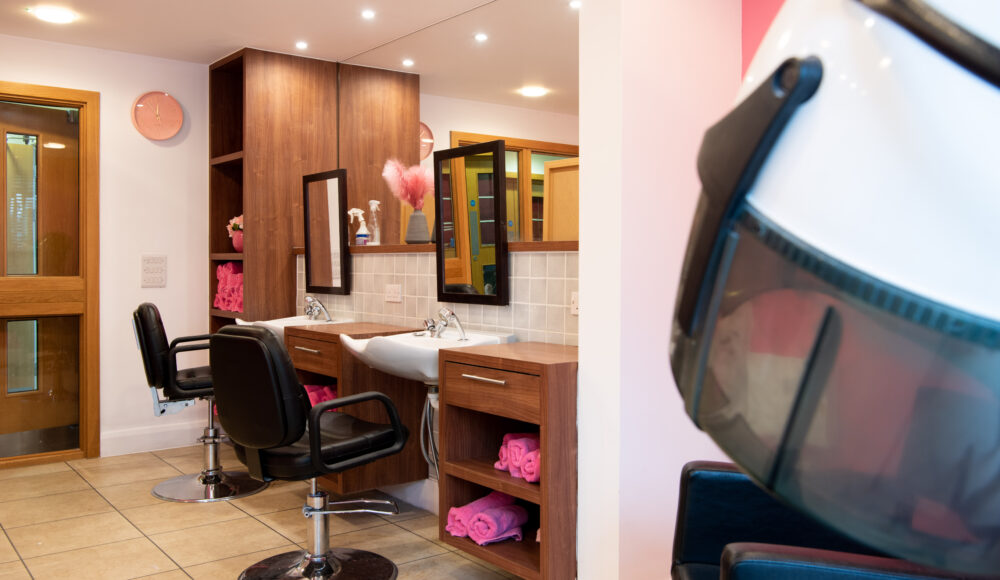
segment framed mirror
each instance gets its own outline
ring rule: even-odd
[[[330,171],[303,176],[306,292],[311,292],[346,295],[350,293],[350,254],[348,248],[346,203],[346,172],[343,168]]]
[[[435,221],[438,301],[496,305],[508,305],[509,299],[507,212],[504,140],[489,142],[434,152],[435,199],[438,217]]]

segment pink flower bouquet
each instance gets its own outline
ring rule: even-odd
[[[385,164],[382,175],[394,196],[410,205],[416,210],[422,210],[425,195],[434,191],[434,182],[432,169],[416,165],[406,168],[398,160],[390,159]]]
[[[243,233],[243,214],[239,215],[239,216],[232,218],[227,226],[228,234],[230,238],[233,238],[236,231]]]

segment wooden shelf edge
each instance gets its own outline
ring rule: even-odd
[[[239,312],[226,311],[218,309],[212,308],[210,311],[210,315],[213,316],[232,319],[236,319],[236,318],[244,315],[243,313]]]
[[[563,251],[579,251],[579,241],[532,241],[528,242],[508,242],[508,251],[513,252],[540,252]]]
[[[441,539],[443,542],[519,576],[527,580],[537,580],[541,579],[540,562],[540,544],[534,540],[538,527],[527,527],[522,542],[516,542],[509,540],[484,546],[480,546],[470,539],[455,537],[445,533]]]
[[[210,253],[210,260],[223,261],[243,261],[243,253],[230,252],[228,253]]]
[[[349,251],[353,254],[369,254],[392,253],[434,253],[436,246],[433,244],[400,244],[396,245],[360,246],[351,246]]]
[[[496,469],[489,463],[483,461],[471,460],[449,461],[444,462],[441,466],[446,474],[483,486],[488,487],[526,501],[536,504],[541,504],[541,490],[538,484],[530,483],[520,478],[516,478]]]
[[[244,155],[242,150],[231,153],[210,158],[210,165],[215,166],[242,160]]]

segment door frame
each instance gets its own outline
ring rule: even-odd
[[[97,92],[0,81],[0,100],[45,105],[79,108],[80,143],[79,152],[80,216],[79,275],[23,278],[0,277],[0,318],[14,317],[80,315],[80,449],[50,452],[0,459],[0,468],[100,456],[99,287],[99,126],[100,98]],[[31,302],[19,300],[25,295],[33,297]]]

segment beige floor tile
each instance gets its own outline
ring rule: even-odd
[[[52,494],[91,489],[86,481],[72,471],[65,471],[50,474],[19,477],[4,481],[0,488],[0,502],[14,501],[29,498],[45,496]]]
[[[22,558],[27,559],[59,552],[95,546],[140,537],[141,533],[120,514],[116,512],[112,512],[28,526],[7,530],[8,536]]]
[[[330,543],[334,547],[343,547],[371,551],[390,559],[398,565],[415,560],[446,553],[446,550],[408,531],[391,524],[379,526],[333,536]]]
[[[381,499],[395,501],[399,513],[394,515],[379,516],[385,520],[393,523],[426,516],[431,513],[407,503],[379,490],[369,490],[367,491],[341,496],[331,493],[331,501],[339,499],[345,500],[357,498],[366,499]]]
[[[18,560],[19,557],[4,532],[0,529],[0,563],[3,563]]]
[[[216,580],[224,578],[237,578],[241,572],[252,564],[281,553],[298,550],[297,546],[290,544],[286,546],[242,555],[195,566],[188,567],[184,570],[195,580]]]
[[[303,542],[307,540],[311,523],[303,514],[301,508],[255,516],[261,521],[293,542]],[[329,527],[331,536],[350,532],[386,524],[385,522],[375,515],[362,513],[358,514],[329,515]]]
[[[31,576],[23,564],[19,561],[0,564],[0,580],[31,580]]]
[[[248,497],[230,500],[231,504],[251,515],[257,515],[297,508],[301,509],[304,504],[310,488],[308,484],[303,482],[273,482],[269,488],[261,492]]]
[[[422,517],[405,520],[400,522],[396,522],[397,525],[414,533],[450,551],[458,549],[439,540],[439,529],[438,516],[431,514]]]
[[[47,464],[21,467],[17,467],[0,469],[0,481],[19,477],[41,475],[67,471],[71,470],[69,466],[64,462],[56,462]]]
[[[177,566],[146,538],[130,540],[53,554],[36,558],[25,559],[25,563],[33,576],[38,579],[66,577],[69,570],[75,580],[91,579],[95,580],[130,579],[177,569]]]
[[[99,463],[74,465],[74,469],[84,478],[95,487],[103,487],[146,480],[155,478],[164,480],[181,475],[179,471],[151,453],[145,453],[131,456],[108,458],[109,463]],[[78,460],[100,462],[106,459]]]
[[[123,510],[122,514],[146,535],[152,535],[246,517],[243,512],[223,501],[204,503],[186,503],[161,501],[156,504],[147,506]]]
[[[42,497],[31,498],[0,503],[0,524],[9,529],[29,525],[112,511],[113,507],[93,489],[50,495]]]
[[[75,469],[128,464],[149,459],[155,457],[154,453],[148,452],[138,453],[105,457],[91,458],[72,460],[67,462],[69,466]]]
[[[426,558],[399,565],[399,571],[398,580],[440,580],[444,579],[479,580],[503,580],[505,577],[460,556],[454,553],[447,553],[442,555]]]
[[[461,550],[457,550],[455,554],[476,564],[494,572],[502,577],[516,580],[520,580],[521,576],[511,573]]]
[[[151,479],[130,483],[96,488],[98,492],[117,509],[122,510],[161,503],[164,501],[154,497],[151,492],[155,486],[163,481],[162,479]]]
[[[183,567],[187,567],[249,553],[269,549],[288,544],[288,540],[261,523],[248,516],[240,519],[155,535],[150,538],[173,559]]]
[[[190,576],[185,572],[179,569],[171,571],[141,577],[136,580],[189,580]]]

